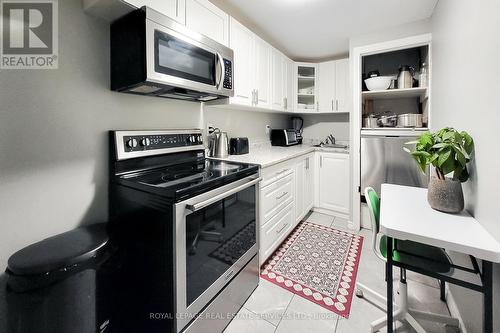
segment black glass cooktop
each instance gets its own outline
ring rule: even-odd
[[[204,159],[195,162],[183,163],[150,170],[145,172],[129,175],[122,176],[122,179],[136,183],[155,190],[156,193],[159,189],[166,194],[170,194],[176,197],[198,194],[215,186],[221,186],[236,180],[258,172],[258,166],[250,164]]]

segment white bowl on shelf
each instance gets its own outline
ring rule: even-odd
[[[366,79],[364,81],[368,89],[368,90],[372,91],[381,90],[386,90],[390,87],[391,83],[391,80],[394,78],[391,76],[376,76],[378,77],[374,77]]]
[[[297,106],[299,109],[305,109],[306,108],[306,104],[304,103],[298,103]]]

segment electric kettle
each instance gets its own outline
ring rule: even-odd
[[[414,70],[411,66],[405,65],[401,65],[399,69],[399,73],[397,79],[398,90],[399,89],[413,88],[413,76]]]
[[[211,135],[210,134],[209,140],[208,153],[209,157],[222,158],[227,158],[229,154],[229,141],[228,136],[226,132],[222,132],[217,127]]]

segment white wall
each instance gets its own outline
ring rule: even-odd
[[[435,129],[447,126],[468,131],[475,140],[476,154],[472,164],[470,181],[464,184],[467,208],[481,224],[485,227],[500,241],[500,220],[497,206],[500,201],[498,174],[500,163],[498,136],[500,117],[500,101],[498,97],[500,85],[495,69],[500,57],[500,21],[498,17],[500,10],[500,2],[496,0],[486,0],[478,2],[465,0],[440,0],[432,18],[433,48],[433,122]],[[469,332],[481,332],[482,314],[481,297],[478,293],[466,291],[457,287],[451,287],[452,294],[458,302],[460,311]],[[500,331],[500,269],[495,267],[494,282],[495,286],[494,303],[495,332]]]
[[[357,36],[352,36],[349,41],[350,49],[350,53],[352,53],[352,49],[355,47],[387,41],[418,35],[423,34],[430,32],[431,28],[431,19],[425,19],[385,29],[374,31],[373,32]]]
[[[84,14],[80,0],[59,0],[59,70],[0,70],[0,272],[5,268],[8,257],[15,251],[31,243],[57,233],[63,232],[83,224],[103,221],[107,218],[108,148],[107,131],[111,129],[143,129],[204,127],[199,103],[183,102],[117,93],[109,91],[109,24]],[[223,111],[214,112],[206,111],[205,118],[212,119],[233,135],[260,136],[265,124],[278,127],[286,123],[287,117],[283,116]]]

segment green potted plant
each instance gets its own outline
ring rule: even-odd
[[[407,145],[415,146],[414,150],[411,150],[406,147],[402,148],[406,151],[414,158],[420,168],[424,173],[428,170],[428,166],[432,165],[435,175],[431,176],[428,191],[428,201],[432,208],[441,211],[449,213],[458,213],[462,211],[464,207],[464,201],[461,183],[467,181],[469,177],[467,165],[471,160],[474,149],[474,142],[470,135],[465,131],[459,132],[452,128],[446,127],[434,133],[426,132],[421,135],[416,141],[408,142]]]

